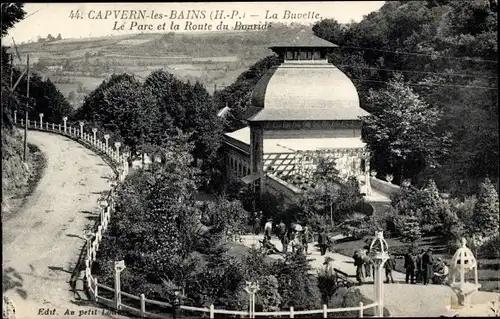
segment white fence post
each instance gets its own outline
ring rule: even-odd
[[[125,265],[124,260],[120,260],[122,261],[115,261],[115,289],[115,306],[116,310],[120,310],[121,306],[121,301],[120,280],[120,273],[125,269]]]
[[[50,123],[46,122],[46,130],[50,129],[49,128],[49,124]]]
[[[146,310],[145,309],[145,296],[144,294],[140,294],[140,306],[141,318],[145,318],[146,317],[145,314]]]
[[[328,314],[327,309],[328,309],[326,304],[324,304],[323,307],[323,318],[327,318]]]
[[[55,129],[55,125],[56,124],[52,123],[52,128],[53,132]]]
[[[63,117],[64,127],[64,133],[66,133],[67,129],[67,120],[68,118],[67,117]]]
[[[360,302],[359,305],[360,309],[359,310],[359,317],[362,318],[363,316],[364,309],[363,308],[363,302]]]
[[[98,282],[97,278],[94,278],[94,299],[97,303],[98,295]]]
[[[288,318],[294,318],[294,307],[290,307],[290,317]]]
[[[61,125],[59,122],[58,127],[59,133],[61,130]]]
[[[213,319],[214,317],[214,306],[212,303],[210,306],[210,318]]]

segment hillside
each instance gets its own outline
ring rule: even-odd
[[[45,164],[44,159],[38,148],[32,145],[28,145],[27,163],[23,163],[23,140],[21,134],[17,131],[12,131],[2,126],[2,219],[8,218],[14,214],[22,206],[24,199],[33,189],[42,173]]]

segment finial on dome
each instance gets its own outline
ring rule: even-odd
[[[465,248],[466,247],[466,243],[468,241],[464,238],[462,238],[462,248]]]

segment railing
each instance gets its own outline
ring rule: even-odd
[[[323,318],[327,318],[328,313],[358,311],[359,317],[363,317],[364,310],[377,307],[377,302],[365,306],[361,301],[358,307],[338,308],[328,309],[326,304],[322,309],[295,311],[292,306],[288,311],[266,312],[257,312],[216,309],[212,303],[209,308],[203,307],[195,307],[183,305],[173,305],[169,303],[147,299],[143,293],[138,296],[120,290],[120,273],[123,268],[119,269],[115,266],[115,289],[99,283],[97,278],[92,276],[91,269],[96,257],[103,234],[106,231],[115,208],[114,196],[115,184],[104,200],[100,202],[101,209],[100,222],[96,232],[87,234],[87,252],[85,260],[85,274],[84,283],[93,301],[143,318],[171,318],[163,314],[173,311],[182,310],[201,314],[208,313],[210,318],[215,318],[216,314],[234,315],[253,318],[257,317],[284,316],[291,318],[302,315],[323,314]],[[113,169],[117,175],[116,183],[122,182],[128,173],[127,155],[119,153],[119,144],[115,144],[115,150],[108,146],[109,135],[104,143],[96,138],[96,129],[92,130],[92,136],[84,131],[80,123],[80,130],[64,124],[46,123],[28,120],[28,129],[43,131],[60,134],[74,139],[90,149],[103,155],[109,159],[108,163]],[[139,302],[139,308],[122,303],[122,296]],[[164,308],[170,310],[157,313],[147,311],[151,306]],[[112,299],[105,297],[101,291],[106,291],[113,294]],[[24,128],[23,120],[17,121],[14,116],[16,125]]]

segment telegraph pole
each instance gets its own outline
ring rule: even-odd
[[[27,98],[25,114],[25,121],[24,140],[24,147],[23,160],[26,164],[27,160],[27,141],[28,121],[29,99],[29,88],[30,72],[29,67],[30,69],[29,60],[29,54],[27,54]]]
[[[10,87],[13,92],[13,67],[14,69],[13,62],[13,53],[11,53],[10,56],[10,68],[11,66],[10,75]]]

